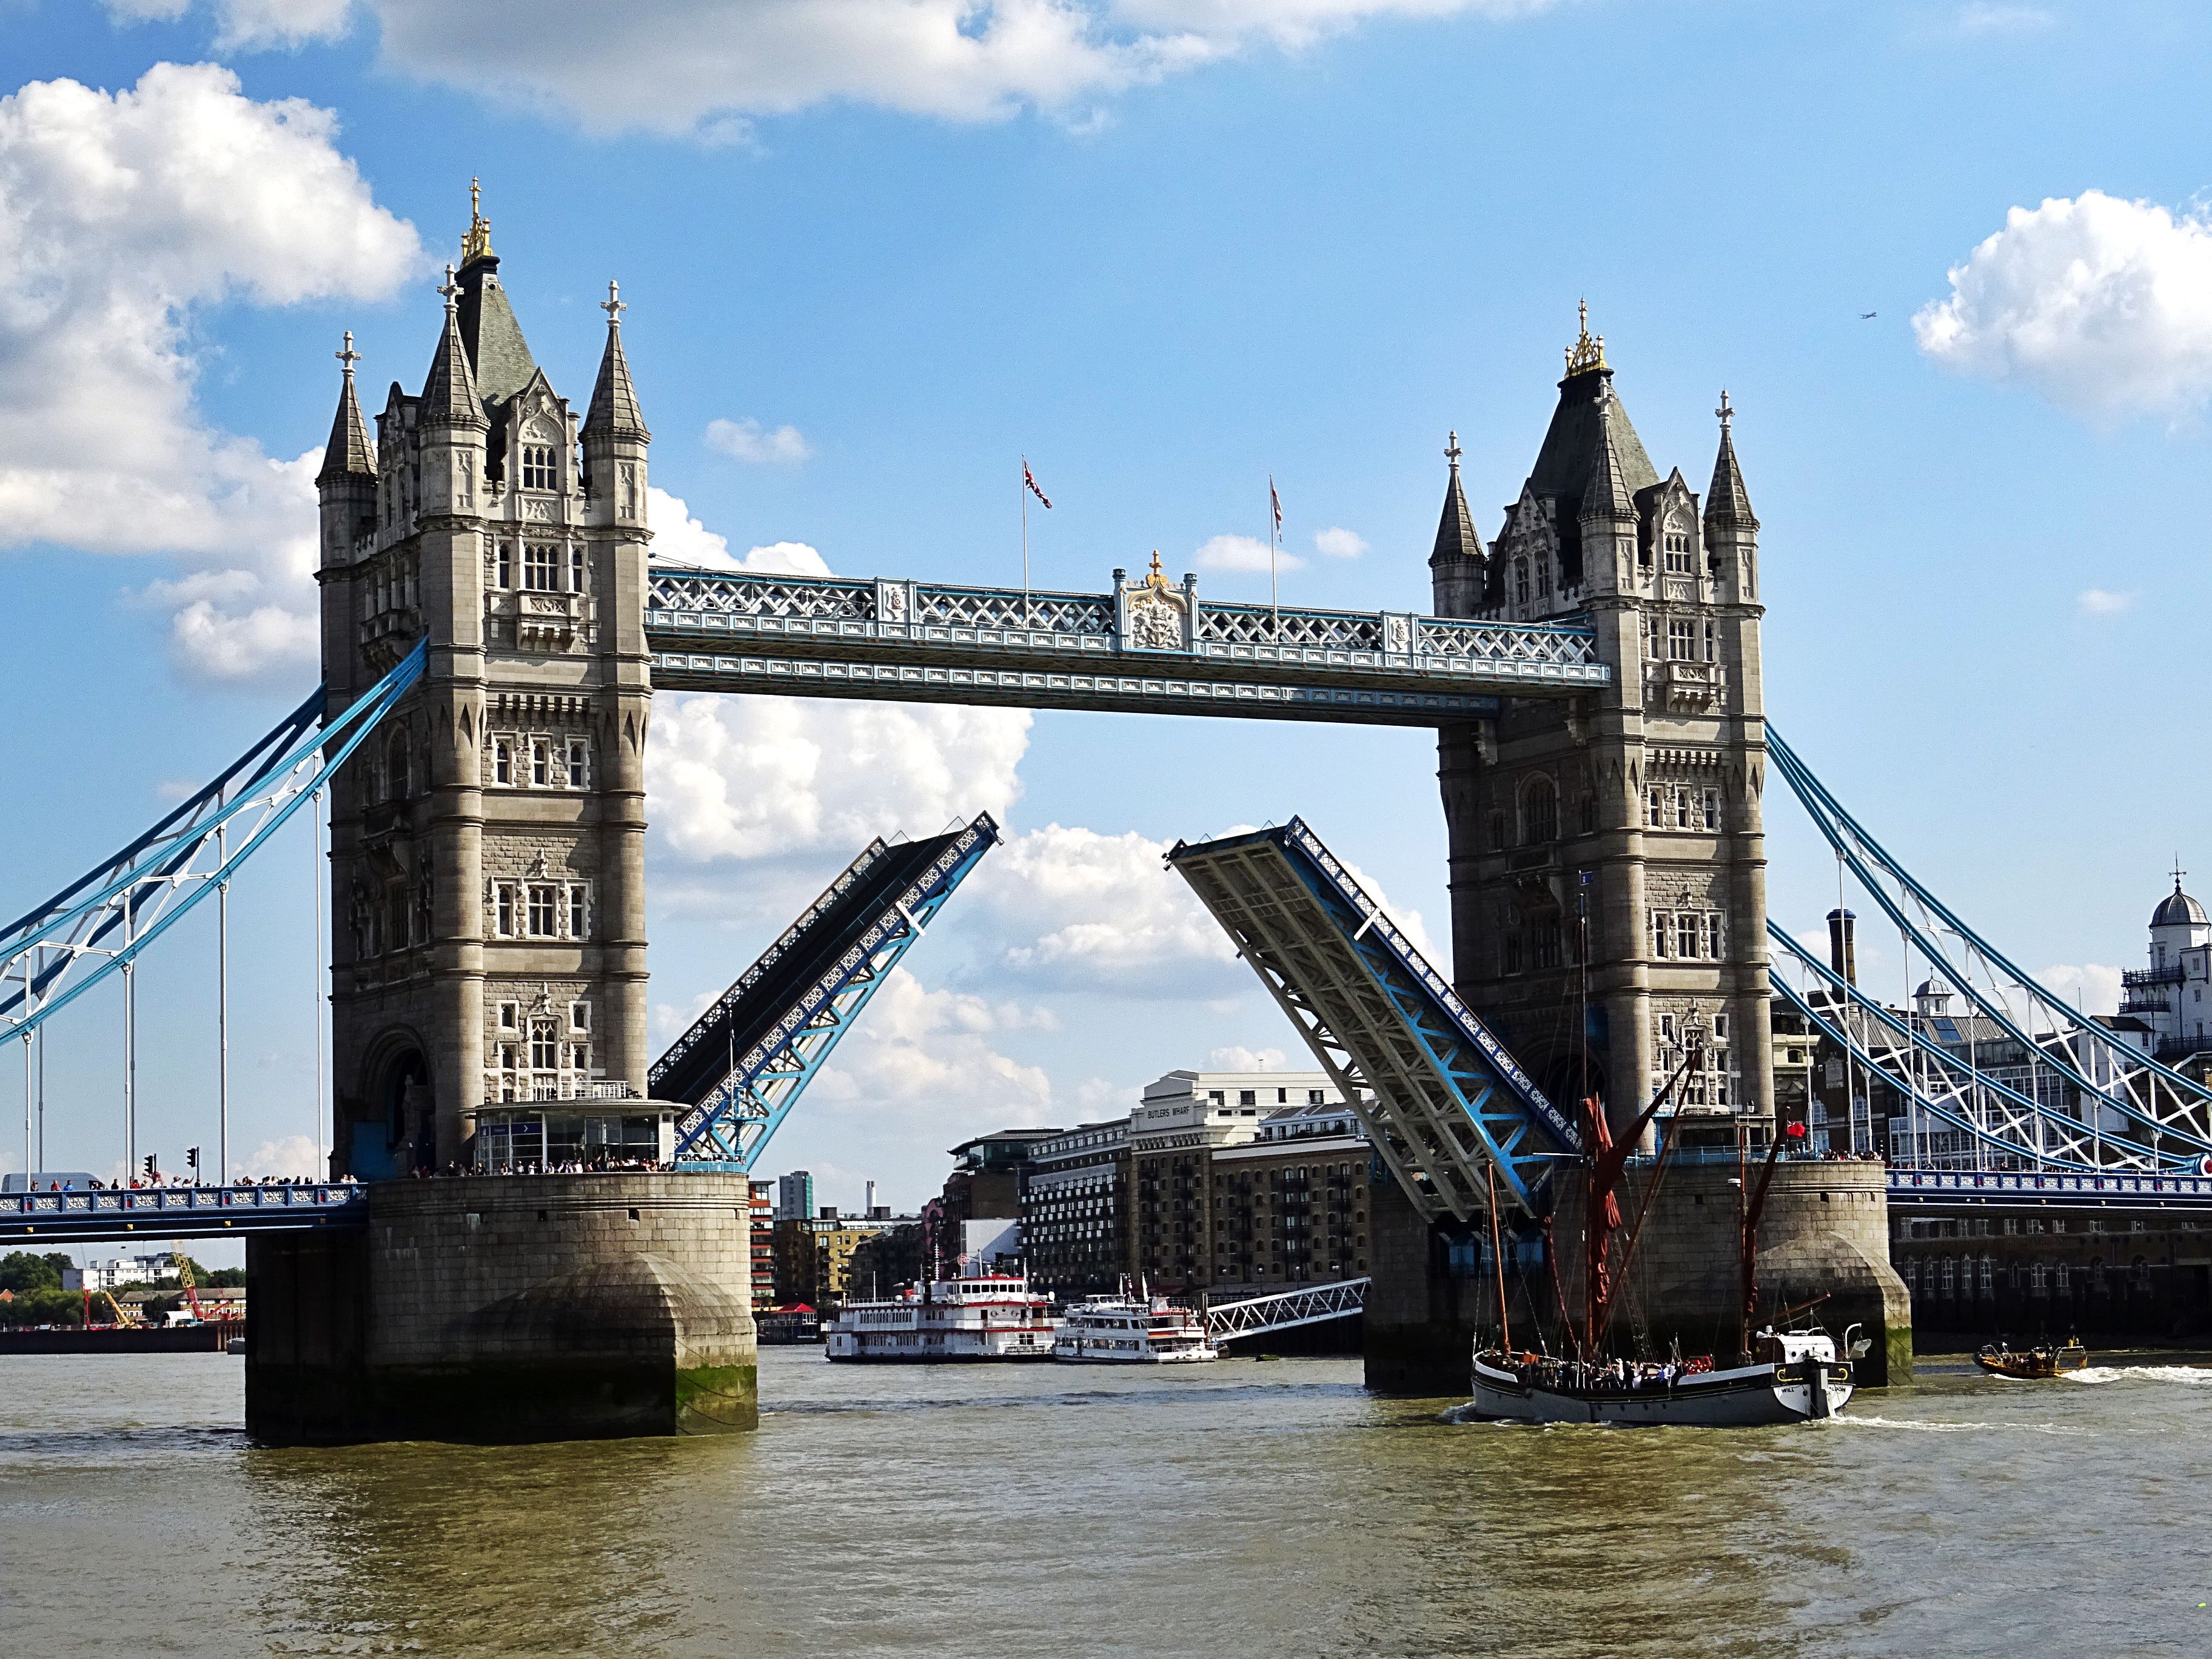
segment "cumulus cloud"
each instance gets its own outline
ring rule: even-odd
[[[1217,535],[1202,544],[1194,555],[1194,564],[1198,570],[1234,573],[1265,572],[1271,568],[1269,544],[1260,539],[1237,535]],[[1293,570],[1302,568],[1304,562],[1297,556],[1283,550],[1275,554],[1274,568]]]
[[[2045,968],[2038,977],[2045,988],[2078,1006],[2087,1015],[2112,1014],[2118,1011],[2122,987],[2122,970],[2115,966],[2087,963],[2081,965],[2057,964]]]
[[[1344,559],[1356,559],[1370,549],[1366,540],[1352,531],[1341,527],[1333,527],[1318,532],[1314,538],[1316,547],[1325,556]]]
[[[710,422],[704,433],[704,441],[711,448],[749,465],[795,465],[809,459],[812,452],[809,444],[795,427],[787,424],[769,431],[758,421],[749,418],[738,422],[719,418]]]
[[[2051,27],[2057,20],[2053,12],[2042,6],[2013,3],[1996,3],[1990,0],[1980,0],[1960,8],[1953,25],[1958,35],[1970,39],[2037,33]]]
[[[1264,1072],[1285,1069],[1285,1051],[1272,1048],[1255,1050],[1238,1044],[1216,1048],[1208,1054],[1207,1069],[1216,1071],[1243,1072]]]
[[[285,1178],[301,1176],[327,1177],[328,1169],[311,1137],[298,1134],[261,1142],[252,1152],[236,1163],[234,1174],[257,1179],[265,1176]]]
[[[940,1121],[948,1127],[975,1123],[981,1113],[1013,1127],[1046,1123],[1054,1101],[1049,1075],[1000,1052],[995,1039],[1012,1031],[1057,1029],[1049,1010],[925,988],[902,966],[894,969],[810,1089],[810,1099],[831,1108],[860,1109],[875,1125],[885,1115]]]
[[[598,0],[538,0],[530,29],[514,29],[513,7],[496,0],[202,0],[224,40],[240,46],[289,46],[343,34],[361,13],[377,21],[386,64],[418,77],[562,112],[590,130],[739,137],[749,118],[786,113],[826,102],[854,102],[958,121],[1000,120],[1030,107],[1084,122],[1103,99],[1231,57],[1259,42],[1293,50],[1371,18],[1472,15],[1504,18],[1544,9],[1553,0],[664,0],[653,6],[609,6]],[[112,13],[181,16],[192,0],[106,0]]]
[[[1951,295],[1917,313],[1913,325],[1921,350],[1951,369],[1993,380],[2023,384],[2063,409],[2094,416],[2179,412],[2201,403],[2212,389],[2212,227],[2198,216],[2090,190],[2075,198],[2050,198],[2038,207],[2010,209],[2004,228],[1983,241],[1949,276]]]
[[[653,556],[656,562],[688,564],[711,569],[763,571],[789,574],[827,576],[832,572],[818,551],[807,544],[788,541],[754,546],[743,556],[732,554],[727,538],[706,528],[702,521],[693,516],[684,501],[649,484],[647,493],[648,521],[653,535]]]
[[[2076,606],[2084,616],[2102,617],[2121,614],[2132,608],[2138,596],[2133,592],[2117,592],[2092,588],[2081,592],[2076,597]]]
[[[1167,845],[1131,831],[1116,836],[1056,823],[1011,838],[985,860],[972,879],[968,904],[994,936],[999,963],[1028,983],[1158,997],[1194,995],[1220,998],[1246,988],[1236,976],[1233,947],[1183,881],[1164,866]]]
[[[664,694],[657,699],[653,739],[647,750],[648,812],[670,848],[688,860],[763,859],[830,848],[847,857],[876,835],[934,835],[950,820],[987,810],[1001,818],[1021,792],[1017,769],[1029,741],[1029,711],[741,696]]]
[[[335,116],[300,100],[252,100],[222,67],[159,64],[131,88],[109,94],[67,80],[28,84],[0,101],[0,548],[45,541],[108,553],[175,555],[188,571],[222,579],[190,594],[173,593],[173,647],[185,669],[214,678],[233,678],[300,662],[313,623],[317,451],[290,460],[269,457],[255,441],[210,427],[194,403],[196,310],[227,300],[271,305],[390,295],[420,258],[414,229],[376,204],[353,163],[335,148]]]

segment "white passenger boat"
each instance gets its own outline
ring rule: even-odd
[[[1049,1297],[1030,1288],[1024,1276],[994,1274],[933,1282],[927,1289],[908,1285],[890,1299],[849,1303],[839,1313],[826,1335],[826,1355],[832,1361],[893,1363],[939,1363],[1045,1360],[1054,1357],[1054,1339],[1060,1322],[1053,1315]]]
[[[1479,1418],[1531,1422],[1723,1427],[1778,1425],[1830,1417],[1842,1411],[1853,1393],[1853,1366],[1838,1357],[1834,1340],[1821,1331],[1777,1333],[1769,1328],[1759,1335],[1759,1363],[1723,1370],[1617,1361],[1598,1365],[1488,1349],[1474,1358],[1473,1413]]]
[[[1186,1364],[1210,1362],[1220,1358],[1220,1351],[1210,1343],[1202,1316],[1158,1297],[1140,1297],[1125,1296],[1091,1297],[1067,1310],[1054,1346],[1054,1358],[1066,1362],[1112,1364]]]

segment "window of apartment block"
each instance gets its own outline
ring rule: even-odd
[[[523,571],[525,590],[536,592],[552,592],[556,588],[557,549],[549,544],[532,544],[525,547]]]
[[[521,487],[529,489],[550,489],[555,488],[555,451],[550,446],[522,446],[520,452]]]

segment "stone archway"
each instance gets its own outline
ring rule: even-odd
[[[394,1178],[434,1165],[434,1116],[430,1068],[422,1044],[413,1031],[401,1029],[387,1032],[373,1046],[362,1068],[359,1106],[342,1131],[340,1153],[345,1170],[362,1181]]]

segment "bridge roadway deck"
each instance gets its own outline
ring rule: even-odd
[[[1522,625],[1435,618],[1408,612],[1368,612],[1212,603],[1199,599],[1191,584],[1116,578],[1113,592],[1089,594],[654,567],[644,623],[656,688],[1426,726],[1496,714],[1500,696],[1559,696],[1601,687],[1611,678],[1588,624]]]
[[[1887,1196],[1891,1207],[2022,1206],[2069,1208],[2212,1211],[2212,1176],[2198,1174],[2110,1174],[1952,1171],[1891,1168],[1887,1176]]]
[[[0,1197],[0,1243],[70,1244],[142,1238],[173,1239],[366,1225],[368,1210],[368,1188],[352,1182],[288,1186],[174,1187],[10,1193]]]

